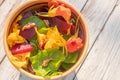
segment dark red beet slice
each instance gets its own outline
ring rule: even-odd
[[[36,32],[34,28],[36,27],[36,28],[38,27],[34,24],[36,23],[30,23],[26,25],[21,29],[20,34],[21,36],[28,40],[29,40],[35,36],[36,34]]]
[[[70,31],[72,35],[76,33],[75,32],[76,26],[72,25],[71,24],[71,28]]]
[[[56,25],[60,33],[65,34],[67,34],[68,29],[72,28],[71,27],[71,24],[69,24],[61,17],[55,17],[51,20],[48,21],[51,21],[49,22],[53,24],[51,24],[53,27]],[[53,25],[54,25],[54,26],[53,26]]]
[[[26,53],[27,52],[31,52],[33,49],[32,45],[24,43],[25,44],[17,44],[11,48],[13,49],[11,50],[13,55],[18,54]]]
[[[36,34],[34,27],[31,27],[31,28],[23,30],[20,31],[20,35],[26,39],[29,40],[35,36]]]

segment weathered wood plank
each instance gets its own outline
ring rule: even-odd
[[[98,38],[89,54],[89,55],[86,60],[82,67],[77,75],[77,78],[80,80],[120,80],[120,53],[119,55],[120,51],[120,21],[119,23],[120,19],[120,14],[119,16],[120,11],[120,7],[119,3],[116,4],[117,6],[109,19],[105,26],[105,27]]]
[[[18,80],[19,78],[19,71],[16,71],[18,70],[14,68],[10,62],[9,63],[7,56],[1,64],[0,67],[0,74],[1,72],[0,76],[0,80]]]
[[[90,43],[88,52],[91,50],[93,45],[96,40],[97,36],[99,35],[105,24],[109,18],[112,11],[118,0],[110,0],[112,1],[106,0],[88,0],[88,2],[84,9],[83,9],[82,13],[86,19],[88,25],[90,36]],[[81,64],[77,71],[75,72],[79,74],[78,72],[82,65]],[[78,74],[77,76],[79,76]]]
[[[0,7],[4,1],[5,0],[0,0]]]
[[[101,0],[89,0],[87,4],[83,10],[82,13],[85,18],[88,25],[89,32],[90,36],[90,41],[89,50],[91,48],[93,44],[100,32],[103,28],[104,25],[108,19],[113,9],[116,4],[117,0],[110,0],[112,1],[106,0],[107,1]]]
[[[88,25],[90,36],[90,49],[93,43],[94,43],[95,39],[102,29],[107,20],[108,20],[109,16],[111,13],[113,9],[116,4],[116,2],[119,0],[110,0],[112,1],[106,0],[88,0],[88,2],[83,11],[82,12],[82,13],[85,18]]]
[[[7,0],[3,1],[5,2],[0,6],[0,14],[1,12],[0,17],[0,46],[1,44],[0,51],[1,54],[0,59],[0,63],[3,57],[4,59],[5,53],[3,43],[3,36],[5,26],[4,28],[4,26],[6,18],[10,15],[9,14],[13,8],[14,9],[19,3],[19,5],[23,2],[27,0],[20,0],[22,1],[18,0],[17,1],[15,0],[11,0],[13,1]]]
[[[112,1],[106,0],[89,0],[84,9],[81,11],[86,20],[86,23],[87,21],[90,37],[89,50],[88,51],[91,49],[97,37],[103,28],[104,25],[108,19],[113,9],[116,4],[117,0],[110,0]]]
[[[65,0],[74,6],[77,10],[81,11],[87,2],[89,0]]]
[[[27,0],[11,0],[13,1],[7,0],[3,0],[5,1],[0,3],[2,3],[0,6],[0,14],[1,12],[0,17],[0,47],[1,45],[0,50],[0,73],[2,73],[0,76],[0,80],[18,80],[19,78],[20,73],[14,68],[8,60],[6,56],[5,58],[5,53],[3,43],[3,35],[5,26],[4,28],[4,26],[6,18],[10,15],[9,14],[11,11],[13,9],[17,6],[26,1]]]
[[[32,79],[22,74],[20,74],[19,79],[20,80],[35,80],[33,79]]]

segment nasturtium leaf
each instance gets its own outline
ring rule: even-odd
[[[39,29],[46,27],[46,25],[43,20],[40,19],[36,16],[32,16],[28,18],[27,18],[22,21],[21,20],[21,25],[23,28],[26,24],[30,23],[34,23],[38,26],[38,30]]]

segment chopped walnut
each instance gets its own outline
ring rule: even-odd
[[[25,25],[22,29],[22,31],[27,30],[25,29],[29,29],[33,27],[37,27],[35,23],[29,23]]]
[[[49,62],[53,59],[51,58],[47,58],[49,59],[44,60],[42,64],[43,67],[47,67]]]

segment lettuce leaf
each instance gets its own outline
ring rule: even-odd
[[[58,72],[58,70],[61,64],[65,59],[65,55],[62,53],[63,52],[59,50],[54,48],[49,49],[40,51],[38,51],[38,54],[32,57],[30,57],[30,60],[32,64],[32,67],[36,74],[37,75],[46,77],[47,75],[47,77],[52,75],[49,75],[57,72]],[[45,60],[49,58],[53,58],[52,59],[45,68],[44,66],[43,68],[42,64],[44,60]]]
[[[21,21],[21,25],[23,28],[26,24],[30,23],[34,23],[38,26],[38,30],[39,29],[46,27],[46,25],[43,20],[40,19],[36,16],[29,16],[31,17],[24,19],[25,20]]]
[[[61,67],[62,66],[65,70],[67,70],[73,66],[75,64],[69,63],[62,63]]]
[[[66,58],[64,62],[63,62],[61,66],[66,70],[67,70],[73,66],[77,60],[79,55],[79,52],[75,52],[77,53],[69,53],[69,54]]]
[[[42,34],[47,34],[47,33],[49,29],[50,28],[42,28],[37,31],[40,32]]]
[[[79,55],[79,52],[75,52],[77,53],[69,53],[69,54],[66,58],[64,62],[65,63],[75,63],[76,62]]]

